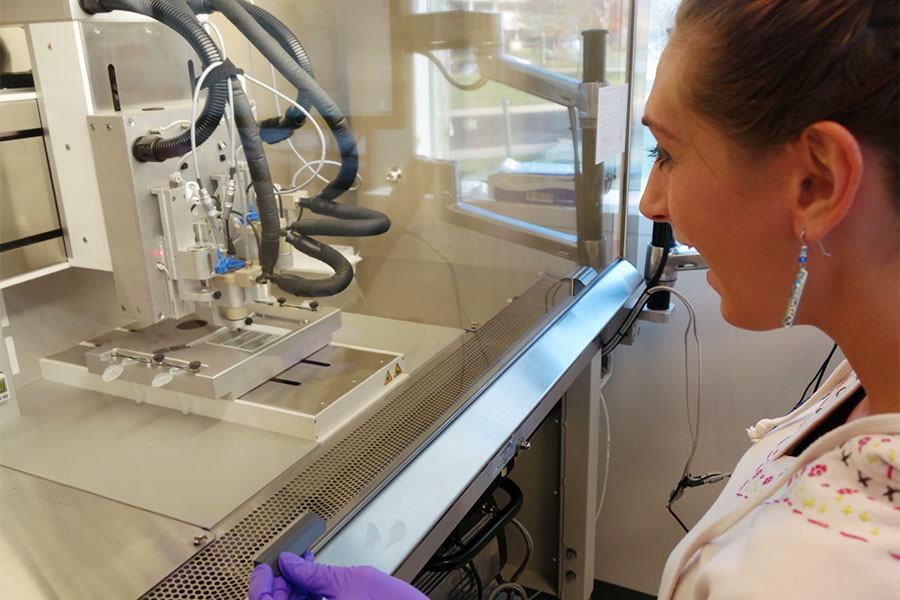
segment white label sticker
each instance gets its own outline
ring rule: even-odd
[[[596,161],[597,165],[624,152],[627,127],[628,84],[615,86],[608,86],[600,89],[598,95],[598,107]]]

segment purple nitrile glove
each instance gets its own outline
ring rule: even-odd
[[[253,571],[250,578],[248,596],[249,600],[293,600],[290,587],[284,578],[274,576],[273,572],[270,566],[266,564],[260,564]]]
[[[367,566],[351,567],[339,567],[315,563],[311,553],[306,553],[302,557],[286,552],[279,556],[279,568],[283,577],[275,577],[268,566],[260,565],[253,572],[250,583],[250,600],[318,600],[324,597],[328,600],[427,600],[426,596],[407,583]]]

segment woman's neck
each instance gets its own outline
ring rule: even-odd
[[[869,280],[858,280],[849,285],[844,285],[840,293],[832,297],[836,302],[832,302],[832,318],[822,327],[840,347],[866,390],[866,399],[851,416],[850,420],[863,416],[895,412],[900,412],[900,279],[900,261],[894,258],[882,263],[881,275],[870,272]]]

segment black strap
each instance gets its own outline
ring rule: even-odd
[[[794,444],[785,454],[791,456],[797,457],[818,438],[846,423],[850,415],[860,402],[866,398],[866,390],[861,386],[841,402],[841,404],[809,433],[802,438],[796,441]]]
[[[202,88],[206,89],[211,87],[220,81],[230,79],[238,75],[242,75],[244,71],[236,66],[230,59],[225,59],[221,64],[210,71],[203,82]]]

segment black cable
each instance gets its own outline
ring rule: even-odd
[[[681,526],[685,533],[688,533],[689,529],[688,528],[673,510],[671,504],[667,504],[667,509],[669,513],[673,516],[680,526]]]
[[[663,251],[657,268],[650,280],[646,284],[645,289],[632,309],[627,316],[625,320],[611,340],[601,343],[601,352],[604,357],[611,352],[619,345],[626,334],[649,301],[651,296],[647,291],[657,286],[664,272],[666,264],[671,248],[673,242],[672,229],[668,227],[665,234],[665,240],[663,246]]]
[[[348,260],[339,252],[330,246],[320,243],[312,238],[288,231],[285,239],[298,250],[306,255],[322,262],[332,268],[334,272],[332,276],[321,279],[309,279],[286,273],[276,273],[270,276],[271,281],[284,291],[296,296],[311,297],[321,297],[335,295],[347,288],[353,279],[353,269]]]
[[[831,360],[836,352],[838,345],[834,343],[828,355],[816,373],[807,385],[797,403],[792,409],[792,411],[797,409],[806,401],[808,392],[815,381],[815,386],[812,393],[814,394],[820,387]]]
[[[352,186],[355,180],[359,162],[358,151],[355,138],[343,113],[321,86],[273,36],[246,9],[238,0],[204,0],[200,2],[192,2],[192,8],[208,11],[219,11],[239,30],[288,81],[295,89],[304,91],[331,130],[337,143],[341,156],[341,167],[337,175],[312,201],[318,199],[330,201],[335,199]]]
[[[220,11],[237,28],[290,83],[296,90],[303,90],[331,130],[340,153],[340,167],[336,176],[315,197],[299,200],[300,204],[317,214],[331,218],[307,220],[303,223],[294,222],[288,226],[295,233],[307,236],[319,235],[338,236],[371,236],[386,232],[390,227],[390,219],[382,213],[362,207],[336,203],[336,199],[351,188],[355,182],[359,166],[359,155],[355,137],[344,114],[316,80],[298,64],[297,60],[252,16],[238,0],[194,0],[192,6],[196,9]]]
[[[259,127],[254,118],[249,101],[236,77],[232,76],[222,80],[227,85],[231,85],[235,125],[242,144],[253,187],[255,191],[262,233],[257,235],[259,242],[259,261],[264,277],[271,275],[278,260],[281,234],[280,220],[273,182],[261,140]],[[221,53],[185,0],[82,0],[82,5],[89,13],[116,10],[123,10],[149,16],[180,34],[202,58],[205,67],[222,59]],[[171,140],[165,140],[159,137],[145,136],[135,141],[132,152],[139,161],[163,160],[170,155],[184,154],[190,146],[189,131]],[[224,103],[222,113],[215,122],[210,124],[213,130],[218,127],[224,112]],[[186,133],[188,139],[186,148],[181,140]]]
[[[829,364],[838,347],[835,342],[820,371],[819,378],[817,379],[813,393],[817,392],[821,385],[827,370]]]
[[[120,10],[136,13],[153,18],[176,32],[188,42],[201,59],[204,68],[215,62],[223,60],[218,48],[186,5],[164,0],[81,0],[82,8],[90,14]],[[155,135],[141,136],[136,139],[132,148],[133,155],[139,162],[160,162],[183,155],[191,150],[191,134],[188,130],[170,139]],[[223,79],[212,85],[206,98],[204,106],[194,126],[197,147],[201,146],[218,127],[222,119],[228,99],[228,81]]]
[[[499,583],[503,583],[502,571],[508,561],[508,542],[506,536],[505,529],[501,529],[498,533],[497,538],[499,561],[500,565],[497,573],[494,579]]]
[[[457,304],[457,314],[465,321],[461,324],[463,329],[471,327],[472,320],[467,313],[464,306],[459,285],[459,277],[454,265],[439,249],[415,231],[409,230],[404,230],[400,235],[408,235],[416,238],[424,245],[431,249],[449,268],[451,275],[451,283],[453,287]],[[302,216],[302,211],[303,207],[301,206],[301,212],[298,221]]]

